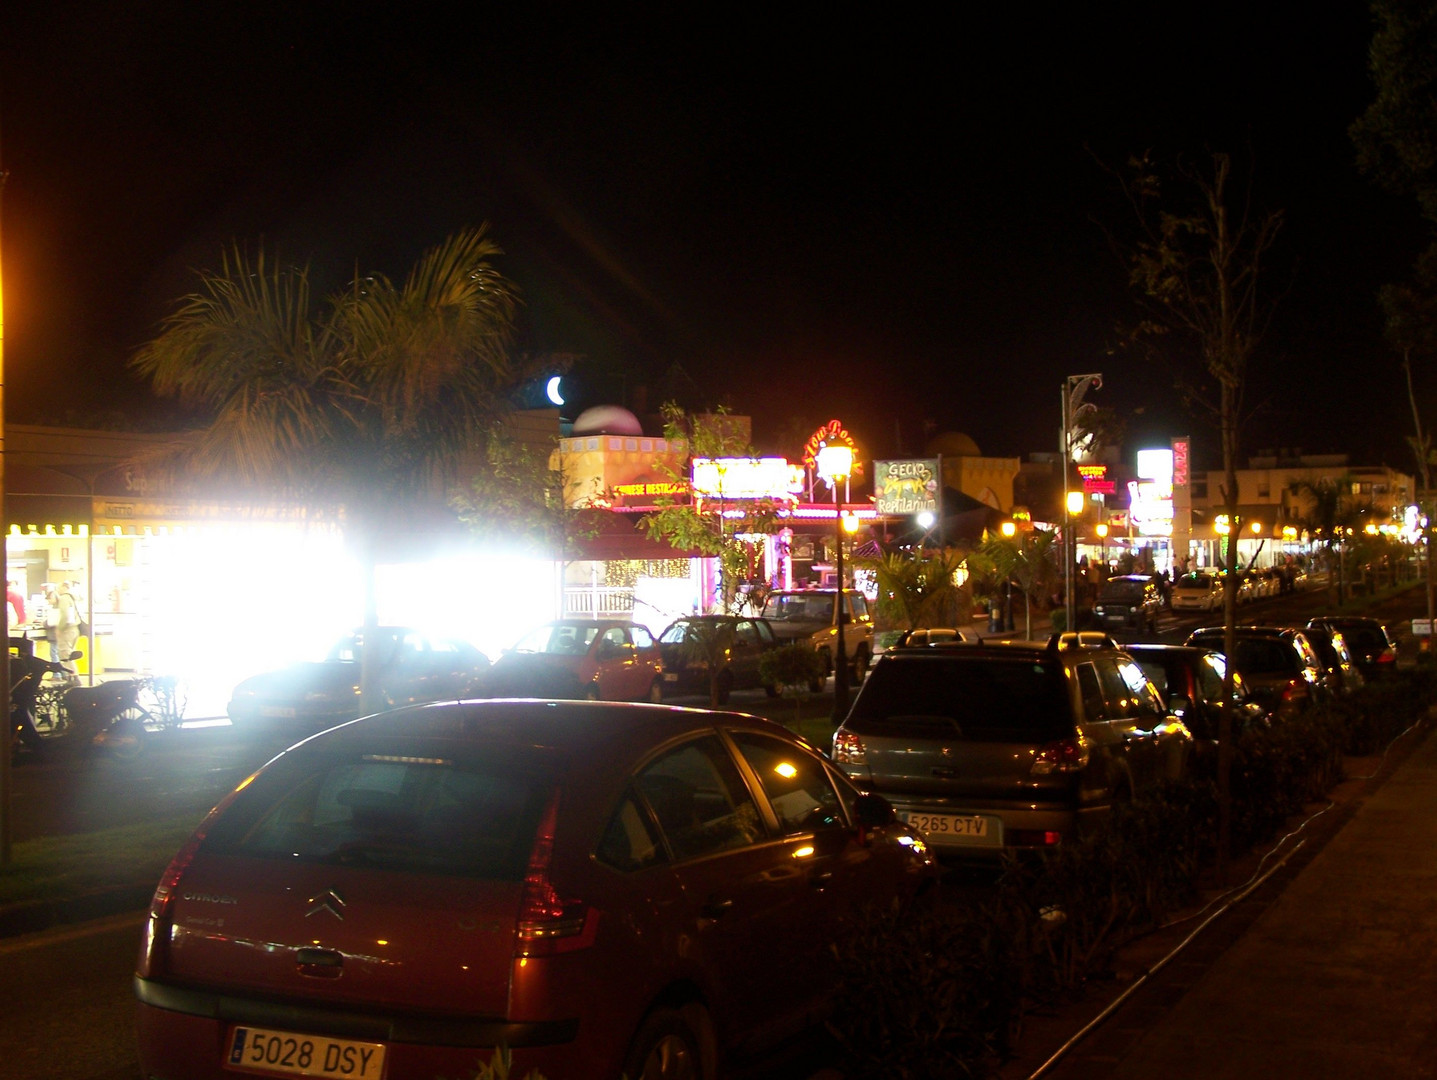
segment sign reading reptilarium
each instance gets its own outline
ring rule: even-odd
[[[934,459],[874,461],[875,510],[881,515],[910,515],[927,511],[936,513],[938,506],[938,461]]]

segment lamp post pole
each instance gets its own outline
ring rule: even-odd
[[[844,593],[843,526],[838,486],[835,481],[834,490],[835,505],[836,579],[836,603],[837,609],[834,704],[833,721],[836,727],[846,718],[849,700],[848,665],[845,642],[845,622],[847,615],[846,597]]]
[[[840,485],[853,472],[854,450],[851,443],[835,441],[822,445],[816,455],[817,472],[831,485],[835,515],[835,553],[836,583],[835,615],[836,625],[834,668],[834,702],[832,719],[835,726],[841,724],[846,717],[849,700],[848,664],[845,645],[845,621],[848,616],[843,578],[843,523]]]

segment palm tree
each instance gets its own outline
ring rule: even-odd
[[[1290,483],[1289,491],[1303,500],[1301,519],[1314,535],[1322,537],[1329,578],[1329,591],[1336,590],[1337,604],[1345,601],[1342,568],[1342,549],[1339,545],[1359,516],[1345,493],[1351,490],[1352,477],[1345,475],[1335,479],[1323,477],[1312,480],[1296,480]],[[1335,581],[1332,575],[1334,549],[1337,555],[1337,573]]]
[[[998,536],[987,536],[980,549],[981,556],[993,567],[1001,581],[1018,583],[1023,595],[1025,604],[1025,641],[1032,638],[1031,604],[1033,595],[1045,592],[1058,575],[1054,561],[1056,530],[1022,530],[1012,537]]]
[[[358,546],[365,569],[364,621],[366,640],[372,640],[377,617],[374,570],[380,543],[392,524],[411,518],[405,511],[430,500],[434,485],[453,471],[460,454],[506,411],[506,396],[521,377],[508,353],[516,302],[515,289],[491,264],[500,251],[483,227],[458,233],[423,255],[400,286],[381,275],[356,276],[346,289],[317,306],[306,268],[283,267],[261,252],[251,258],[237,246],[224,254],[219,273],[202,272],[199,285],[162,324],[160,334],[137,353],[131,364],[156,390],[209,417],[209,422],[168,464],[260,499],[286,498],[309,510],[339,515]],[[362,664],[362,699],[366,709],[378,708],[371,664]]]

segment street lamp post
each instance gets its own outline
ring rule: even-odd
[[[833,495],[835,517],[836,613],[836,633],[834,671],[834,703],[832,719],[836,726],[846,718],[849,695],[848,662],[845,645],[845,622],[848,614],[843,579],[843,527],[840,485],[851,474],[853,465],[853,447],[842,443],[826,443],[816,453],[817,473],[830,484]]]
[[[1064,554],[1066,566],[1065,609],[1065,630],[1070,631],[1075,630],[1075,620],[1076,610],[1073,577],[1073,570],[1077,557],[1076,536],[1074,532],[1074,518],[1083,511],[1085,496],[1081,491],[1065,492]]]

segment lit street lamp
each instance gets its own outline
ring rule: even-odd
[[[848,669],[844,631],[847,609],[843,576],[843,515],[841,509],[840,484],[851,475],[854,456],[853,446],[843,443],[825,443],[817,452],[815,460],[817,473],[830,485],[833,494],[835,518],[836,608],[836,636],[833,721],[836,726],[845,719],[848,707],[849,688]]]
[[[1109,525],[1105,522],[1100,522],[1095,525],[1095,532],[1100,539],[1101,547],[1102,571],[1102,576],[1106,578],[1108,571],[1108,563],[1106,553],[1106,543],[1109,532]]]
[[[1082,491],[1068,491],[1065,496],[1064,554],[1066,567],[1065,582],[1065,629],[1071,631],[1075,629],[1075,600],[1073,584],[1073,568],[1077,558],[1076,537],[1074,533],[1074,518],[1083,512],[1086,497]]]

